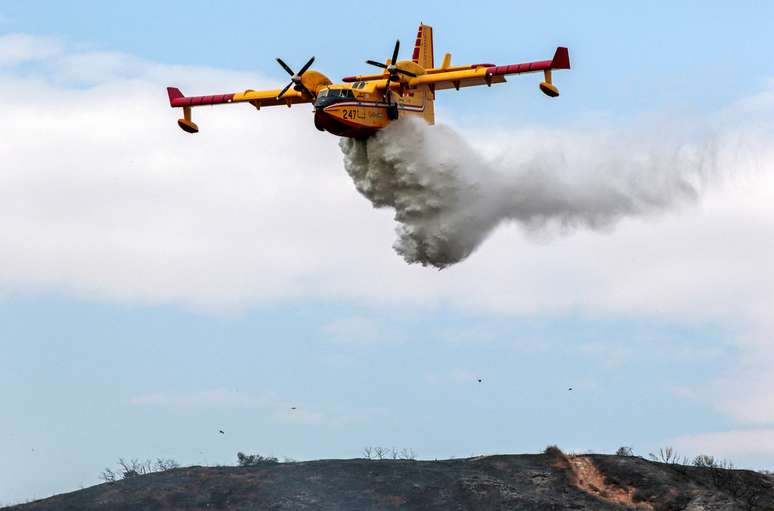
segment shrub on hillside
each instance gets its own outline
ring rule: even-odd
[[[556,457],[565,457],[564,453],[561,450],[557,445],[549,445],[544,449],[543,453],[547,455],[550,455]]]
[[[693,459],[692,464],[697,467],[704,468],[712,468],[725,469],[729,470],[734,468],[734,464],[727,460],[721,460],[717,459],[713,456],[708,455],[704,454],[700,454]]]
[[[159,472],[164,472],[179,467],[179,465],[174,459],[168,458],[158,458],[154,461],[149,459],[142,461],[138,459],[127,460],[119,457],[117,470],[106,468],[100,475],[100,479],[106,482],[113,482],[117,480],[130,478],[142,475]]]
[[[680,458],[679,454],[670,446],[660,448],[658,454],[649,453],[649,457],[651,461],[663,463],[676,467],[689,465],[689,461],[687,457]]]
[[[556,469],[564,471],[567,473],[571,480],[575,479],[573,472],[573,467],[570,459],[557,445],[549,445],[544,449],[543,454],[549,457],[551,461],[551,466]]]
[[[238,465],[242,467],[265,466],[279,464],[277,457],[263,456],[259,454],[253,454],[249,455],[241,452],[237,452]]]
[[[401,460],[416,460],[416,454],[413,449],[405,448],[399,450],[395,448],[390,448],[378,446],[365,446],[362,452],[364,458],[371,460],[382,460],[386,459]]]

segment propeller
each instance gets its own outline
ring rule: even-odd
[[[314,94],[302,83],[302,75],[307,71],[314,61],[316,57],[311,57],[307,63],[302,67],[298,73],[296,73],[280,58],[275,58],[280,65],[291,77],[291,82],[280,91],[276,98],[280,100],[292,85],[296,91],[305,91],[309,96],[314,97]]]
[[[398,68],[396,64],[400,47],[400,43],[398,39],[396,42],[390,63],[388,66],[383,63],[371,60],[367,60],[366,63],[383,69],[387,71],[386,96],[388,105],[390,102],[390,88],[389,90],[390,81],[400,81],[398,74],[400,74],[411,77],[416,77],[417,75],[409,71]]]

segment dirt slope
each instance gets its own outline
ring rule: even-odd
[[[608,510],[697,511],[774,510],[774,485],[771,478],[749,471],[726,471],[730,476],[692,467],[676,467],[647,461],[640,458],[597,455],[566,457],[560,453],[536,455],[503,455],[442,461],[362,460],[325,460],[281,464],[263,467],[188,467],[101,485],[6,509],[16,511],[84,511],[101,510],[124,511],[197,510],[329,510],[333,511],[410,510],[437,511],[468,510]]]

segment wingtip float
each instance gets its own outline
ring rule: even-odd
[[[433,101],[438,90],[504,83],[506,75],[541,72],[545,74],[538,88],[549,97],[557,97],[560,92],[552,80],[552,70],[571,69],[568,48],[558,47],[552,59],[507,65],[482,64],[452,65],[450,53],[445,54],[440,66],[436,67],[434,61],[432,27],[420,24],[411,60],[398,60],[400,41],[396,42],[391,57],[382,62],[371,60],[365,62],[381,70],[377,73],[344,77],[341,83],[335,84],[320,72],[309,69],[314,61],[313,56],[297,73],[280,58],[276,61],[290,76],[290,82],[282,89],[258,91],[248,89],[243,92],[187,97],[177,88],[167,87],[170,107],[183,109],[183,117],[178,120],[179,127],[189,133],[196,133],[200,130],[191,118],[192,108],[199,106],[248,102],[258,109],[269,106],[311,103],[314,108],[314,122],[317,129],[343,137],[366,138],[402,116],[422,117],[429,124],[435,124]]]

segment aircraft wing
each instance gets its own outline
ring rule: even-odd
[[[311,103],[314,98],[293,89],[289,89],[280,99],[276,99],[281,89],[260,91],[248,90],[238,93],[219,94],[203,96],[184,96],[179,89],[172,87],[168,87],[167,90],[171,107],[192,107],[210,105],[233,103],[248,102],[259,108],[263,106],[267,106],[288,105],[300,103]]]
[[[423,85],[428,85],[435,90],[439,90],[481,85],[488,85],[505,82],[505,75],[544,71],[549,71],[555,69],[570,69],[569,54],[567,48],[558,47],[552,60],[539,61],[500,66],[478,65],[468,69],[423,74],[408,80],[408,87],[413,88]]]
[[[238,93],[219,94],[204,96],[184,96],[179,89],[168,86],[167,90],[171,107],[183,107],[184,117],[178,120],[178,125],[185,131],[192,133],[198,132],[198,127],[191,119],[191,108],[200,106],[247,102],[259,109],[264,106],[270,106],[285,105],[289,107],[293,104],[310,103],[314,100],[310,95],[289,88],[282,97],[278,99],[281,89],[260,91],[248,90]]]

